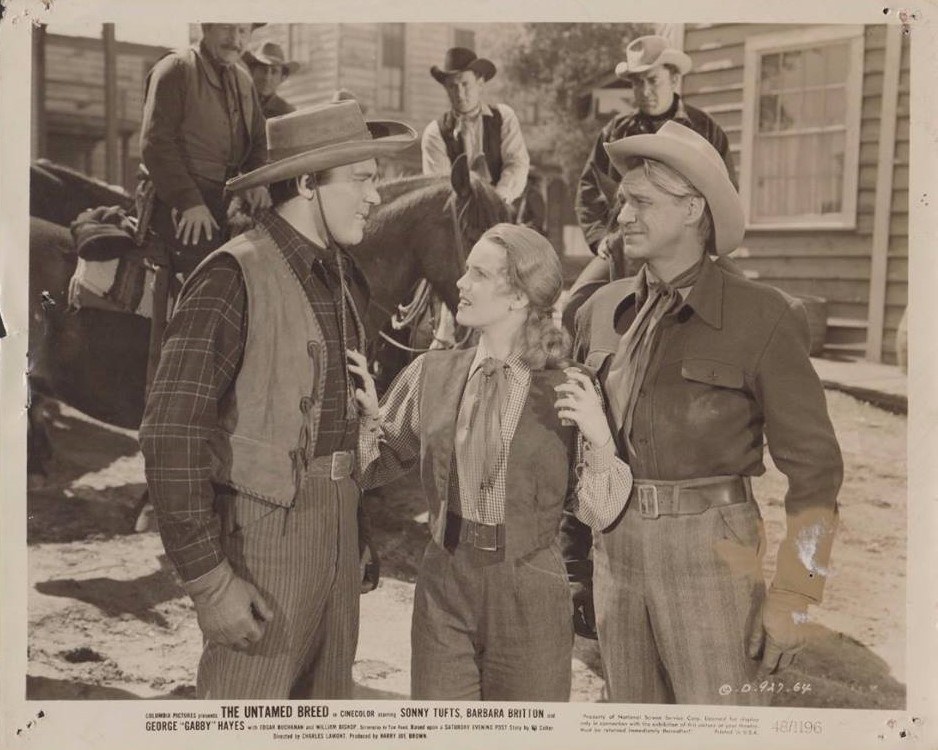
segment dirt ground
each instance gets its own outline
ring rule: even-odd
[[[55,418],[53,436],[55,455],[44,478],[32,477],[28,497],[28,696],[35,699],[192,698],[201,637],[191,603],[182,593],[155,531],[132,533],[135,505],[144,488],[143,465],[133,432],[101,425],[64,406]],[[846,479],[841,494],[840,525],[824,604],[812,610],[812,638],[806,650],[780,680],[811,685],[810,691],[777,695],[775,704],[899,709],[905,704],[906,500],[906,420],[840,393],[828,392],[829,408],[846,460]],[[408,697],[410,615],[416,566],[427,539],[423,501],[412,478],[367,499],[382,564],[381,587],[363,597],[359,646],[354,673],[358,698]],[[765,574],[772,575],[774,550],[784,527],[784,479],[773,467],[755,483],[770,542]],[[576,639],[573,701],[601,700],[601,667],[595,642]]]

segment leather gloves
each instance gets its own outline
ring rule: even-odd
[[[808,598],[800,594],[771,588],[763,603],[761,615],[754,623],[748,647],[748,655],[752,658],[761,658],[760,674],[767,674],[786,669],[792,662],[796,654],[804,648],[806,641],[807,607],[810,602]]]
[[[192,581],[184,582],[183,586],[195,604],[199,626],[207,640],[238,650],[247,650],[262,637],[266,626],[274,614],[254,585],[234,574],[229,561],[225,560],[209,572]]]

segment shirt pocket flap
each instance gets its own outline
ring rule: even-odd
[[[724,388],[741,389],[744,384],[744,372],[739,366],[714,360],[702,359],[687,359],[682,362],[681,374],[684,379]]]

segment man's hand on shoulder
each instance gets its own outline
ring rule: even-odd
[[[243,194],[244,199],[247,203],[250,209],[251,214],[259,210],[270,208],[272,204],[271,198],[267,187],[262,185],[245,190]]]
[[[274,614],[254,585],[236,575],[227,559],[207,573],[193,581],[185,582],[184,587],[195,604],[199,626],[207,640],[238,650],[247,650],[262,637],[267,624]]]

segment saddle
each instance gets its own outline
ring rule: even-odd
[[[70,226],[77,255],[76,270],[69,284],[68,301],[71,309],[91,308],[138,315],[150,319],[153,314],[156,272],[159,267],[171,265],[167,247],[156,235],[145,228],[141,232],[141,222],[121,206],[105,206],[87,210],[79,215]]]

